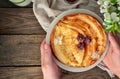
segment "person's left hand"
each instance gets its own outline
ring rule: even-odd
[[[55,63],[52,57],[52,53],[49,45],[47,44],[46,43],[45,38],[42,43],[40,48],[41,50],[41,65],[44,78],[45,79],[60,79],[60,71],[58,67]]]

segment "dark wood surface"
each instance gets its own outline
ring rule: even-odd
[[[0,79],[43,79],[43,77],[42,72],[40,66],[36,67],[0,67]],[[65,71],[62,72],[62,74],[61,79],[111,79],[106,72],[105,72],[98,68],[95,68],[86,72],[80,73],[72,73]],[[112,79],[116,79],[118,78],[114,78]]]
[[[9,35],[14,34],[12,35],[16,34],[21,35],[22,33],[22,35],[26,34],[24,35],[29,34],[29,35],[32,34],[45,34],[45,32],[37,21],[33,13],[32,8],[0,8],[0,34],[8,34],[6,35],[11,34]]]
[[[3,5],[1,9],[0,7],[0,79],[43,79],[43,77],[41,69],[40,52],[40,47],[39,49],[40,44],[45,37],[46,33],[42,28],[35,17],[33,13],[32,8],[17,8],[9,7],[5,8]],[[81,73],[74,73],[62,70],[62,79],[118,79],[117,77],[111,78],[109,76],[106,72],[102,70],[97,67],[96,67],[91,70]]]
[[[14,66],[18,65],[17,66],[21,65],[25,66],[23,65],[40,65],[40,53],[39,49],[40,51],[39,47],[41,42],[45,36],[46,35],[0,35],[0,60],[1,60],[0,62],[0,66],[9,66],[14,65]]]

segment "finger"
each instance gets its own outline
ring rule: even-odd
[[[113,49],[113,50],[118,51],[116,50],[120,49],[119,45],[117,41],[113,35],[112,33],[108,33],[108,37]]]
[[[45,55],[44,54],[45,50],[44,47],[45,43],[45,39],[44,39],[41,44],[40,48],[41,54],[41,64],[42,66],[44,61]]]
[[[45,39],[44,39],[41,44],[40,48],[41,52],[41,55],[44,55],[44,51]]]
[[[107,56],[109,56],[112,52],[112,45],[110,44],[108,51],[106,55]]]
[[[40,46],[41,49],[44,48],[45,40],[44,38]]]
[[[46,43],[45,39],[44,39],[41,45],[41,63],[42,67],[46,68],[47,65],[52,65],[54,62],[52,56],[52,54],[50,46],[47,44]]]
[[[106,65],[106,60],[107,62],[110,55],[112,52],[112,48],[111,43],[108,50],[108,51],[104,59],[103,60],[103,61]]]
[[[52,62],[53,61],[51,49],[49,45],[47,44],[43,45],[45,46],[45,62]]]

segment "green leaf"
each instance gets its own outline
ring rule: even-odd
[[[8,0],[15,3],[23,2],[25,0]]]
[[[103,23],[106,25],[112,25],[112,23],[110,22],[104,21]]]
[[[120,13],[120,10],[116,9],[115,11],[117,14]]]
[[[117,3],[117,0],[111,0],[111,2],[113,5]]]
[[[120,28],[116,29],[117,31],[118,32],[120,33]]]
[[[112,26],[103,30],[106,32],[110,32],[114,30],[114,26]]]

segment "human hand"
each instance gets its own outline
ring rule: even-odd
[[[42,43],[40,48],[41,50],[41,65],[44,78],[45,79],[60,79],[60,70],[59,69],[55,63],[52,57],[52,53],[49,45],[47,44],[46,43],[45,38]]]
[[[108,37],[110,42],[110,46],[108,52],[103,61],[108,68],[115,74],[120,78],[120,46],[116,39],[115,40],[115,36],[111,33],[108,33]]]

